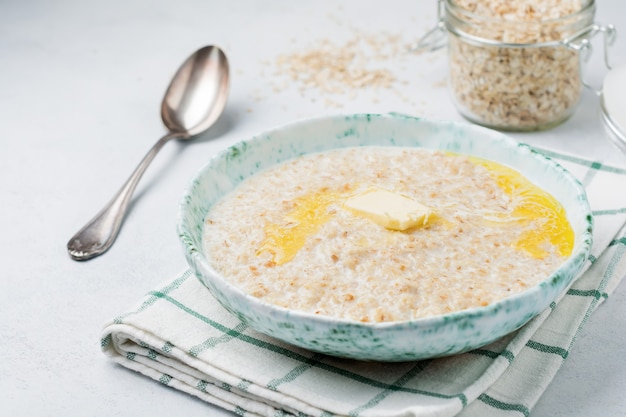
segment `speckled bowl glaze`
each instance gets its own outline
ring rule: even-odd
[[[550,305],[571,283],[586,261],[592,242],[592,216],[583,187],[572,175],[559,165],[530,148],[500,133],[469,124],[426,120],[397,114],[355,114],[306,120],[275,129],[234,145],[213,158],[199,172],[186,190],[180,209],[178,231],[188,263],[199,279],[226,309],[256,330],[293,345],[332,355],[364,360],[393,361],[414,360],[456,354],[483,346],[519,328]],[[366,145],[423,147],[473,155],[500,162],[516,169],[554,196],[564,205],[575,233],[574,253],[558,269],[539,284],[523,292],[487,306],[411,321],[376,323],[362,323],[290,310],[265,303],[230,284],[211,267],[202,249],[202,229],[206,214],[212,205],[248,177],[275,164],[304,154],[345,147]]]

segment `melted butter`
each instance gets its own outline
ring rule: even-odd
[[[314,235],[333,215],[333,211],[329,210],[330,206],[344,198],[340,193],[327,190],[321,190],[316,192],[310,193],[298,198],[293,201],[294,207],[286,214],[284,223],[280,224],[271,223],[265,226],[265,238],[257,252],[259,254],[267,251],[273,255],[273,262],[279,266],[293,259],[306,242],[307,237]]]
[[[475,158],[471,158],[472,162],[482,165],[488,170],[500,188],[513,199],[514,207],[510,217],[517,221],[527,224],[535,222],[535,226],[523,232],[515,244],[516,248],[526,251],[532,256],[540,259],[545,258],[548,254],[546,247],[550,244],[554,246],[559,254],[564,257],[568,256],[572,253],[574,244],[574,232],[567,219],[564,207],[551,195],[532,183],[521,174],[515,170],[492,161]]]
[[[574,233],[568,221],[563,206],[552,196],[526,179],[523,175],[513,169],[492,161],[471,157],[471,161],[486,168],[499,186],[514,202],[513,212],[498,216],[504,223],[514,221],[523,224],[537,223],[524,232],[514,244],[517,249],[524,250],[532,256],[541,259],[548,255],[547,247],[552,244],[561,256],[567,257],[573,252]],[[265,238],[257,251],[257,255],[266,252],[272,253],[272,262],[278,265],[291,261],[305,244],[308,237],[315,235],[324,224],[331,219],[334,213],[329,207],[334,204],[339,204],[349,196],[348,188],[342,192],[324,189],[304,195],[292,201],[293,207],[286,214],[281,224],[271,223],[265,226]],[[426,229],[436,225],[451,227],[450,221],[432,212]],[[368,242],[358,242],[367,246]]]

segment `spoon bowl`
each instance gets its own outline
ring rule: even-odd
[[[208,46],[198,50],[183,63],[173,78],[165,93],[161,106],[161,117],[166,128],[171,132],[180,133],[183,139],[200,134],[212,126],[222,113],[227,101],[229,85],[229,68],[227,58],[222,50],[214,46]]]
[[[149,151],[123,186],[106,206],[68,241],[67,247],[70,257],[75,260],[87,260],[102,254],[110,248],[118,234],[133,193],[140,179],[147,168],[163,145],[172,139],[188,140],[209,129],[221,115],[227,102],[229,86],[229,65],[224,52],[216,46],[206,46],[196,51],[183,63],[174,76],[165,93],[161,106],[161,118],[168,131]]]

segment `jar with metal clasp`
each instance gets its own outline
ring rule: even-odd
[[[501,130],[524,131],[549,129],[563,122],[573,114],[586,82],[584,78],[584,63],[590,58],[592,49],[591,39],[597,35],[603,35],[605,63],[609,69],[608,50],[617,35],[613,25],[601,25],[594,22],[596,6],[594,0],[546,0],[542,1],[520,0],[438,0],[438,24],[418,42],[416,49],[433,50],[447,45],[449,62],[449,88],[457,109],[466,118],[478,124]]]

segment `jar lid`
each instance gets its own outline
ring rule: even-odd
[[[611,139],[617,147],[626,153],[626,66],[621,66],[611,70],[604,79],[601,98],[602,118]]]

